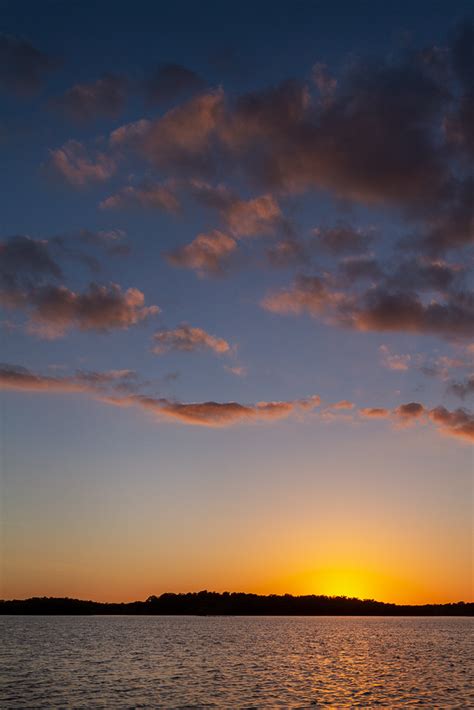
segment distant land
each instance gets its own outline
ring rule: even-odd
[[[256,594],[200,591],[196,593],[165,593],[160,596],[151,596],[145,601],[137,601],[122,603],[109,603],[81,600],[69,598],[37,597],[21,600],[0,600],[0,614],[21,615],[222,615],[251,615],[314,616],[318,615],[363,616],[474,616],[474,602],[462,602],[443,604],[403,605],[338,596],[307,595],[303,596],[283,595],[271,595],[265,596]]]

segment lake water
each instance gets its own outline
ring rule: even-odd
[[[1,708],[230,708],[399,707],[474,708],[472,668],[474,619],[465,618],[259,617],[145,617],[130,616],[50,617],[8,617],[0,617]]]

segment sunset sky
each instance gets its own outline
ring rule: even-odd
[[[0,171],[1,433],[1,597],[66,596],[114,601],[146,598],[149,594],[198,590],[343,594],[409,603],[473,600],[474,291],[473,280],[474,34],[470,2],[217,2],[0,1]]]

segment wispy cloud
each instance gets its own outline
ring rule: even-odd
[[[219,355],[231,352],[231,347],[225,339],[217,337],[208,333],[204,329],[197,327],[193,327],[187,324],[182,324],[174,329],[162,329],[154,334],[153,341],[152,352],[159,355],[175,350],[187,352],[191,352],[199,350],[210,350]]]

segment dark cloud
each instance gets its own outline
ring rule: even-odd
[[[461,278],[464,271],[459,265],[452,265],[446,262],[419,258],[401,261],[394,271],[385,280],[385,286],[390,289],[396,289],[408,291],[435,291],[443,293],[447,293],[451,288],[456,280]]]
[[[144,293],[132,287],[124,291],[117,284],[101,285],[92,283],[86,292],[77,293],[63,286],[43,286],[26,294],[26,306],[30,314],[30,330],[43,337],[50,338],[62,337],[69,329],[107,331],[114,329],[126,329],[150,316],[159,312],[158,306],[145,306]]]
[[[362,281],[369,281],[378,282],[384,275],[382,268],[375,257],[369,256],[363,256],[359,257],[350,257],[343,260],[339,263],[339,270],[345,282],[349,285]]]
[[[416,293],[390,290],[381,285],[369,289],[364,293],[348,293],[335,287],[327,277],[313,276],[299,276],[289,288],[271,293],[263,299],[262,306],[267,310],[282,314],[300,314],[306,312],[314,316],[322,317],[331,323],[364,331],[394,331],[436,335],[444,337],[472,337],[474,333],[474,295],[469,291],[456,291],[448,292],[443,300],[422,300]]]
[[[87,245],[99,247],[103,249],[109,256],[122,256],[127,255],[130,251],[130,247],[124,243],[126,236],[125,231],[120,229],[102,230],[95,231],[83,229],[77,235],[77,239],[81,242]]]
[[[398,331],[437,335],[447,337],[472,337],[474,333],[474,298],[472,293],[468,292],[452,294],[444,301],[434,301],[424,302],[415,294],[399,292],[392,292],[381,289],[375,289],[366,294],[360,303],[352,306],[351,312],[347,314],[352,325],[360,330],[389,331]]]
[[[449,411],[445,407],[439,406],[432,409],[426,408],[422,403],[414,402],[400,405],[400,406],[392,411],[384,408],[374,408],[360,409],[359,414],[365,418],[376,418],[391,419],[394,423],[404,426],[417,422],[424,423],[431,421],[435,424],[440,433],[452,437],[465,439],[466,441],[474,443],[474,414],[464,409]]]
[[[63,275],[60,267],[51,255],[48,241],[34,240],[26,236],[17,235],[0,242],[0,288],[3,293],[19,291],[37,286],[52,278],[57,279]]]
[[[437,424],[440,430],[447,435],[463,438],[469,441],[474,441],[474,414],[463,409],[459,409],[450,411],[443,407],[436,407],[429,412],[430,419]]]
[[[451,383],[448,387],[448,391],[458,397],[463,399],[474,394],[474,376],[471,376],[460,382],[455,382]]]
[[[416,419],[420,417],[424,414],[425,410],[422,404],[415,402],[411,402],[409,403],[400,405],[395,411],[396,415],[401,418],[407,420],[411,420]]]
[[[62,285],[55,284],[62,276],[62,271],[51,255],[50,243],[32,240],[27,237],[18,236],[0,243],[1,264],[0,269],[0,298],[2,305],[8,308],[19,308],[28,312],[30,316],[29,330],[45,337],[58,337],[74,326],[82,330],[107,330],[115,328],[126,328],[159,311],[158,306],[145,306],[143,293],[137,289],[130,288],[124,292],[118,284],[100,285],[92,283],[85,293],[77,293]],[[51,243],[62,248],[63,253],[70,255],[64,238],[55,237]],[[79,257],[74,248],[71,252],[74,258]],[[87,255],[78,255],[87,260]]]
[[[77,84],[66,91],[63,96],[54,99],[52,103],[53,107],[61,111],[72,119],[79,121],[89,121],[103,117],[113,118],[119,115],[125,105],[127,82],[125,78],[114,74],[108,74],[92,83]]]
[[[0,33],[0,86],[7,90],[23,95],[29,95],[40,89],[48,74],[59,67],[59,61],[36,48],[24,39]]]
[[[152,121],[138,121],[113,132],[110,145],[128,147],[160,169],[176,175],[202,179],[217,174],[243,175],[251,182],[272,192],[317,189],[328,190],[336,196],[370,205],[382,204],[397,207],[403,216],[415,221],[421,234],[410,239],[419,246],[423,240],[438,248],[457,247],[472,239],[472,223],[467,212],[472,192],[472,181],[461,164],[459,151],[453,149],[446,126],[472,88],[471,52],[469,42],[473,30],[466,25],[445,51],[432,47],[420,52],[412,51],[387,59],[353,61],[337,80],[329,76],[322,66],[316,67],[314,76],[320,97],[314,97],[314,86],[295,80],[235,97],[227,97],[221,89],[203,92]],[[321,234],[321,242],[330,250],[361,250],[367,247],[362,233],[350,233],[341,229]],[[206,198],[218,201],[217,208],[224,209],[225,195],[222,191]]]
[[[463,180],[453,181],[450,197],[441,202],[433,212],[426,215],[424,228],[419,238],[402,241],[402,246],[420,249],[437,254],[448,250],[460,248],[474,244],[474,177],[466,176]]]
[[[155,104],[171,101],[183,94],[194,93],[203,90],[205,86],[205,82],[197,73],[179,64],[169,63],[160,66],[154,71],[145,84],[146,97],[150,103]]]
[[[466,20],[457,26],[451,45],[451,58],[453,70],[459,81],[461,88],[461,93],[458,105],[448,115],[446,121],[446,129],[448,138],[471,158],[474,156],[474,25],[472,21]]]
[[[302,263],[308,258],[306,249],[304,244],[299,241],[295,238],[288,238],[276,242],[266,249],[266,253],[269,263],[274,266],[279,267],[288,267],[292,265],[297,265]]]
[[[346,223],[332,228],[316,228],[313,233],[316,243],[321,249],[333,255],[352,254],[366,252],[370,245],[373,239],[373,235],[354,228]]]

